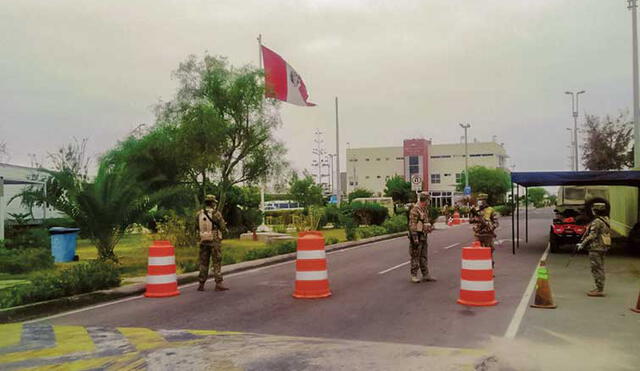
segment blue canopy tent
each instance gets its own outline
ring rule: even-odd
[[[528,188],[534,186],[562,186],[566,185],[581,186],[607,185],[614,186],[631,186],[640,187],[640,171],[632,170],[627,171],[562,171],[540,172],[511,172],[511,193],[513,201],[514,189],[514,183],[516,186],[516,200],[519,200],[520,190],[520,186],[525,187],[525,199],[528,199]],[[519,248],[519,234],[520,230],[519,221],[520,217],[519,212],[519,202],[516,202],[515,212],[512,212],[512,253],[515,254],[516,247]],[[525,239],[528,243],[528,203],[525,201]]]

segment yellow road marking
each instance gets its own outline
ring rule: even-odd
[[[0,356],[0,363],[7,363],[18,362],[34,358],[48,358],[57,357],[80,352],[85,353],[94,351],[95,347],[85,328],[80,326],[54,326],[54,331],[56,342],[56,346],[49,348],[9,353]]]
[[[9,324],[0,325],[0,334],[3,334],[0,337],[0,348],[5,347],[16,345],[20,343],[22,331],[22,323],[13,323]]]
[[[52,365],[44,365],[22,369],[24,371],[39,371],[43,370],[50,371],[60,370],[69,371],[77,371],[94,369],[102,367],[108,367],[108,369],[122,369],[125,363],[134,361],[138,357],[138,353],[131,353],[128,355],[122,355],[72,361],[64,363]]]
[[[161,347],[169,344],[161,335],[154,331],[149,329],[143,328],[117,328],[137,350],[140,351]]]
[[[223,335],[235,335],[242,334],[241,332],[225,331],[205,330],[189,330],[186,332],[193,334],[193,335],[202,336]]]

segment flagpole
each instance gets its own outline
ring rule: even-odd
[[[341,198],[341,189],[340,168],[340,156],[339,133],[339,126],[338,103],[338,97],[335,97],[335,104],[336,126],[336,202],[337,206],[340,206]]]
[[[265,224],[265,214],[264,216],[265,208],[265,194],[264,196],[265,182],[263,178],[260,188],[260,193],[261,199],[260,208],[262,215],[262,220],[261,225],[256,229],[260,232],[269,232],[270,228]],[[258,42],[259,50],[259,67],[262,71],[263,67],[262,54],[262,36],[260,33],[257,38]]]

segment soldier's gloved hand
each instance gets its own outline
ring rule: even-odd
[[[581,251],[584,247],[582,243],[578,243],[576,246],[577,251]]]

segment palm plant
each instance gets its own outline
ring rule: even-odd
[[[87,182],[78,179],[68,172],[59,172],[47,171],[51,176],[49,184],[53,185],[55,197],[47,197],[47,201],[55,208],[71,217],[96,246],[100,260],[111,260],[117,263],[118,259],[114,251],[115,247],[123,235],[127,227],[139,220],[154,206],[161,195],[157,193],[150,195],[145,195],[144,188],[124,166],[102,166],[93,182]]]

